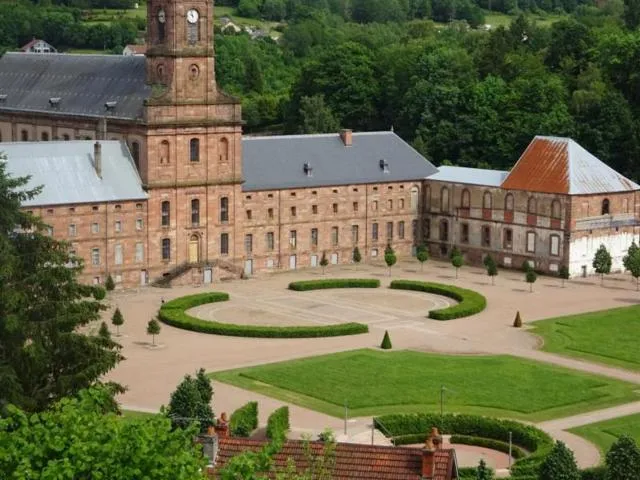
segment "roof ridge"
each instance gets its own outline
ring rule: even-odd
[[[331,138],[340,136],[340,132],[334,132],[330,133],[306,134],[292,134],[288,135],[284,134],[280,135],[244,135],[241,140],[261,140],[272,139],[295,138]],[[367,136],[372,135],[393,134],[397,136],[393,131],[367,131],[365,132],[352,132],[352,136]]]

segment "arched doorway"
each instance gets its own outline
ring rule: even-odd
[[[199,254],[200,254],[199,247],[199,239],[198,235],[193,234],[190,238],[189,243],[189,263],[199,263],[200,259]]]

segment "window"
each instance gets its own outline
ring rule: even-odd
[[[297,215],[297,208],[295,206],[291,206],[293,207],[290,207],[290,213],[291,217],[296,217]]]
[[[252,210],[248,209],[247,211],[246,209],[246,218],[247,220],[251,220],[252,218]]]
[[[273,219],[274,217],[274,212],[273,208],[268,208],[268,219]]]
[[[136,230],[138,231],[142,231],[143,229],[143,219],[141,218],[137,218],[136,221]]]
[[[527,232],[526,243],[526,251],[529,253],[535,253],[536,248],[536,233],[534,232]]]
[[[376,200],[375,199],[372,203],[372,209],[373,211],[377,211],[378,209],[378,201]]]
[[[131,152],[135,165],[137,169],[140,169],[140,145],[138,142],[134,141],[131,145]]]
[[[267,232],[266,235],[266,247],[268,251],[270,251],[274,250],[274,233],[272,232]]]
[[[425,211],[429,211],[430,207],[431,195],[430,186],[426,186],[425,190],[424,199],[424,207]]]
[[[139,263],[144,261],[144,246],[142,242],[137,242],[135,246],[135,263]]]
[[[378,223],[373,223],[371,232],[372,234],[372,241],[378,241]]]
[[[449,234],[448,227],[448,221],[446,220],[441,220],[440,223],[440,232],[439,230],[440,237],[440,241],[445,242],[449,241],[448,240],[448,232]]]
[[[444,212],[448,212],[449,210],[449,191],[447,187],[443,187],[441,190],[441,211]]]
[[[68,134],[64,134],[63,136],[63,140],[65,141],[69,141],[70,140],[70,136]]]
[[[551,235],[550,238],[550,254],[554,256],[559,256],[560,254],[560,237],[557,235]]]
[[[289,240],[290,248],[295,249],[297,245],[297,231],[295,230],[291,230],[289,233]]]
[[[92,211],[99,211],[99,207],[97,206],[92,206]]]
[[[270,193],[266,196],[269,198],[273,198],[273,194],[271,193]]]
[[[252,254],[253,246],[253,235],[251,234],[247,234],[246,233],[244,242],[245,248],[245,253],[248,255]]]
[[[602,202],[601,213],[601,215],[609,215],[610,213],[610,200],[605,198]]]
[[[199,139],[193,137],[190,141],[189,145],[190,159],[191,162],[199,162],[200,160],[200,144]]]
[[[77,231],[76,224],[70,224],[68,228],[68,236],[73,237],[74,237],[77,235]]]
[[[555,219],[560,219],[561,217],[561,206],[559,201],[557,200],[553,200],[551,206],[551,217]]]
[[[291,192],[290,195],[292,197],[296,197],[296,192]]]
[[[192,199],[191,202],[191,220],[192,226],[196,227],[199,225],[200,221],[200,206],[199,199]]]
[[[491,193],[487,191],[483,195],[483,209],[492,209],[492,197]]]
[[[511,229],[505,229],[503,233],[503,249],[510,250],[512,249],[513,245],[513,233]]]
[[[332,190],[334,194],[337,194],[338,193],[338,189],[334,189]]]
[[[120,204],[116,204],[118,205],[115,205],[114,209],[116,210],[114,211],[120,211],[122,210],[122,206]]]
[[[219,144],[219,158],[220,162],[228,162],[229,158],[229,144],[228,139],[224,137],[220,139]]]
[[[162,165],[166,165],[170,164],[170,146],[168,141],[167,140],[163,140],[160,144],[160,164]]]
[[[352,225],[352,243],[354,244],[358,244],[359,240],[359,226],[357,225]]]
[[[405,208],[405,201],[404,199],[400,199],[399,202],[399,209],[401,209],[401,210]]]
[[[312,214],[317,214],[318,212],[318,206],[316,205],[312,205]]]
[[[123,261],[123,248],[121,244],[116,244],[114,247],[114,264],[117,265],[122,265]]]
[[[416,220],[412,220],[412,236],[414,243],[418,243],[418,221]],[[429,219],[425,219],[423,224],[424,234],[424,238],[429,240],[430,236],[430,221]]]
[[[47,214],[53,214],[54,212],[54,210],[52,209],[47,209]]]
[[[136,209],[138,210],[142,210],[143,208],[143,204],[141,203],[136,203]]]
[[[514,209],[514,199],[513,195],[509,193],[509,194],[506,195],[505,200],[505,210],[508,211],[513,211]]]
[[[99,227],[99,223],[95,222],[93,223],[92,224],[91,229],[92,233],[96,234],[99,233],[100,229]]]
[[[42,132],[41,135],[41,141],[49,141],[49,136],[48,132]]]
[[[353,202],[353,212],[358,212],[358,202]]]
[[[467,223],[462,223],[460,226],[460,242],[463,243],[469,243],[469,224]]]
[[[118,221],[115,221],[114,228],[115,233],[121,233],[122,231],[122,223],[120,220],[116,220]]]
[[[405,238],[405,223],[404,221],[400,221],[399,223],[398,221],[398,238],[402,240]]]
[[[535,198],[531,197],[528,199],[527,210],[528,214],[535,215],[537,211],[537,203]]]
[[[331,230],[331,241],[333,246],[337,246],[339,243],[339,231],[338,227],[333,226]]]
[[[171,257],[171,240],[167,238],[163,239],[162,240],[162,260],[167,261],[169,261]]]
[[[333,203],[332,206],[332,210],[334,214],[337,214],[338,212],[338,205],[337,203]]]
[[[468,189],[464,189],[462,192],[461,197],[461,208],[465,208],[466,209],[470,208],[470,193]]]
[[[53,236],[54,231],[53,227],[49,226],[47,228],[47,232],[48,236]]]
[[[220,237],[220,254],[223,255],[228,255],[229,251],[229,237],[228,233],[222,233]]]
[[[491,230],[489,226],[482,226],[482,239],[481,237],[483,247],[490,247],[491,245]]]
[[[386,229],[386,237],[389,241],[393,239],[393,222],[387,222]]]
[[[100,264],[100,249],[98,248],[93,248],[91,252],[91,257],[92,265],[97,266],[101,265]]]
[[[417,186],[415,186],[411,188],[410,196],[411,202],[411,211],[417,211],[418,205],[418,200],[419,190]]]
[[[228,222],[229,220],[229,201],[228,197],[222,197],[220,200],[220,221],[224,223]]]
[[[22,130],[21,133],[21,140],[24,141],[28,141],[29,139],[29,135],[27,131],[28,130]]]
[[[75,207],[70,207],[69,209],[69,213],[75,213],[76,210]]]
[[[161,204],[161,226],[166,227],[170,226],[170,202],[168,201],[163,201]]]
[[[318,229],[316,228],[312,228],[311,231],[311,247],[317,247],[318,243]]]
[[[389,210],[393,210],[393,200],[391,199],[389,199],[387,203],[389,204],[387,205]]]

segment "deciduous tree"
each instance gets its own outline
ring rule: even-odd
[[[562,281],[562,287],[566,286],[565,285],[565,281],[569,279],[570,275],[568,267],[565,265],[561,265],[559,269],[559,275]]]
[[[537,280],[537,276],[536,272],[532,269],[528,271],[527,271],[525,275],[525,279],[528,284],[529,284],[530,292],[534,291],[533,290],[533,285],[536,281]]]
[[[397,260],[397,257],[394,250],[393,249],[389,243],[385,249],[385,252],[384,256],[385,262],[388,267],[388,271],[390,277],[391,274],[391,267],[396,264]]]
[[[423,244],[422,244],[417,247],[416,256],[417,259],[420,263],[421,267],[421,271],[423,271],[423,268],[424,264],[428,259],[428,252],[425,245]]]
[[[463,256],[459,254],[452,257],[451,262],[453,266],[455,269],[456,274],[456,278],[458,278],[458,272],[460,268],[464,265],[464,261]]]
[[[612,265],[612,258],[609,252],[605,246],[602,243],[595,254],[592,265],[597,273],[601,275],[601,283],[603,285],[604,275],[610,273]]]
[[[157,319],[154,318],[148,322],[147,329],[147,334],[152,336],[152,345],[155,346],[155,336],[159,334],[161,330],[161,328],[160,324]]]

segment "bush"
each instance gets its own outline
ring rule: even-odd
[[[522,321],[519,311],[518,311],[515,318],[513,325],[513,326],[517,328],[521,328],[523,324]]]
[[[323,279],[321,280],[299,281],[290,283],[288,287],[290,290],[297,291],[305,291],[323,289],[346,288],[378,288],[380,285],[380,281],[376,279]]]
[[[104,288],[97,286],[98,287],[93,287],[92,290],[93,296],[95,300],[99,301],[103,300],[106,296],[106,291]]]
[[[349,323],[321,326],[280,327],[240,325],[216,322],[199,319],[186,313],[186,310],[200,305],[229,300],[229,294],[220,292],[210,292],[206,293],[181,297],[163,304],[158,314],[158,318],[164,323],[181,329],[204,333],[231,336],[269,338],[304,338],[337,336],[359,334],[368,332],[368,326],[360,323]]]
[[[509,454],[509,443],[503,441],[467,435],[452,435],[450,439],[450,443],[457,444],[472,445],[487,448]],[[526,455],[525,451],[516,445],[512,445],[511,451],[513,458],[518,459],[524,458]]]
[[[392,349],[392,344],[389,336],[388,331],[385,330],[385,332],[381,345],[380,349]]]
[[[230,418],[230,430],[232,436],[241,437],[249,437],[252,432],[258,427],[258,405],[256,401],[252,401],[247,403],[247,404],[233,412]]]
[[[115,288],[115,283],[111,275],[112,274],[109,274],[105,282],[105,287],[107,291],[113,291]]]
[[[600,466],[596,467],[590,468],[580,471],[581,480],[605,480],[606,476],[607,470],[605,466]]]
[[[268,419],[266,433],[267,438],[272,440],[275,439],[284,441],[290,428],[289,417],[289,410],[287,406],[283,406],[272,413]]]
[[[456,305],[441,309],[429,311],[428,317],[437,320],[447,320],[469,316],[483,311],[486,307],[486,298],[480,294],[474,291],[449,285],[416,281],[404,280],[396,280],[391,282],[390,288],[397,289],[420,291],[448,297],[460,302]]]

